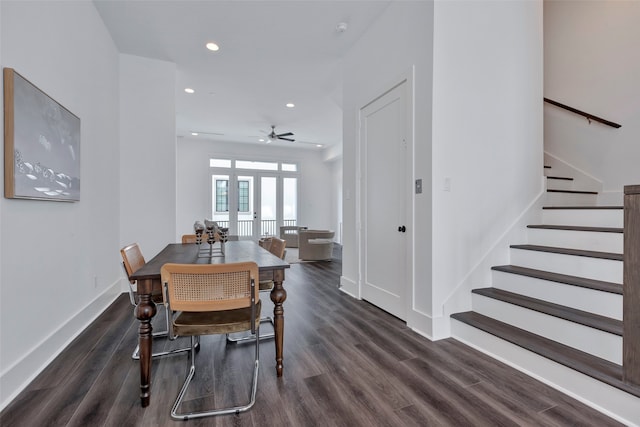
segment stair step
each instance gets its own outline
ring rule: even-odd
[[[538,229],[562,230],[596,232],[615,233],[623,233],[623,228],[615,227],[605,227],[583,226],[557,225],[543,224],[538,225],[527,225],[527,228]]]
[[[544,206],[542,212],[542,223],[558,225],[569,224],[576,226],[609,227],[615,227],[622,228],[624,221],[624,210],[622,206]]]
[[[527,243],[535,245],[556,246],[563,246],[568,248],[597,251],[603,251],[615,253],[622,253],[624,248],[623,228],[587,226],[541,224],[543,225],[527,225]]]
[[[623,332],[623,327],[621,321],[564,306],[546,301],[529,297],[495,288],[482,288],[472,290],[473,293],[512,304],[552,316],[596,329],[615,335],[622,336]]]
[[[511,245],[510,250],[510,264],[518,265],[524,267],[558,273],[617,283],[623,283],[623,271],[622,254],[613,252],[601,252],[597,251],[535,244]]]
[[[567,177],[549,176],[547,176],[545,177],[548,179],[562,180],[573,181],[574,179],[575,178]]]
[[[511,245],[510,247],[514,249],[519,249],[536,251],[553,253],[569,255],[595,258],[622,261],[623,259],[623,254],[617,253],[584,250],[537,245],[523,244],[518,245]]]
[[[491,279],[492,287],[565,306],[619,320],[623,320],[623,305],[622,284],[576,276],[574,272],[559,270],[553,272],[530,266],[524,267],[524,265],[508,265],[491,267]],[[579,270],[578,275],[589,272]]]
[[[525,276],[560,283],[611,293],[622,295],[623,289],[622,284],[569,275],[556,273],[512,265],[492,266],[492,270]]]
[[[577,205],[575,206],[593,205],[597,204],[598,193],[591,191],[583,191],[567,189],[559,189],[547,188],[545,197],[546,201],[543,205],[554,206],[558,206]]]
[[[625,208],[622,206],[590,206],[584,205],[586,206],[545,206],[541,209],[548,210],[561,210],[565,209],[582,210],[622,210]]]
[[[623,372],[621,366],[590,354],[499,321],[471,311],[450,315],[453,319],[471,326],[539,355],[623,391],[640,398],[640,387],[625,383],[623,379]]]
[[[551,167],[552,166],[544,165],[545,170],[546,169],[550,169]]]
[[[574,190],[562,190],[548,189],[547,192],[558,193],[577,194],[583,194],[596,195],[599,193],[597,192],[592,191]]]

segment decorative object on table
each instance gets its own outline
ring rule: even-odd
[[[200,250],[199,255],[200,258],[211,258],[215,256],[223,257],[225,252],[225,244],[228,239],[228,228],[218,226],[217,222],[205,219],[203,223],[197,220],[194,224],[194,230],[196,237],[196,244],[202,245],[203,241],[203,236],[209,247],[208,249]],[[220,246],[214,250],[215,242],[220,242]]]
[[[5,197],[10,198],[61,201],[80,201],[80,119],[50,97],[11,68],[4,68],[5,190]]]

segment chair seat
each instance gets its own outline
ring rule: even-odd
[[[230,310],[215,312],[184,312],[179,314],[173,321],[175,334],[179,336],[194,335],[223,334],[245,331],[251,329],[250,314],[250,308],[244,308],[240,309]],[[259,325],[260,321],[261,301],[256,302],[256,329]]]

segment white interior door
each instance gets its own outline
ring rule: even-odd
[[[406,143],[407,125],[406,83],[403,82],[361,109],[360,114],[360,138],[362,178],[361,186],[362,248],[362,298],[368,301],[401,319],[406,320],[406,300],[409,296],[407,278],[407,221],[406,208],[408,199],[407,195],[410,169],[407,157]]]

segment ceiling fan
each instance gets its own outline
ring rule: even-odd
[[[275,133],[275,126],[273,125],[271,127],[272,129],[271,133],[267,136],[272,140],[278,140],[278,139],[287,141],[294,142],[295,140],[291,138],[285,138],[288,136],[293,136],[294,134],[290,132],[289,132],[278,134]]]

